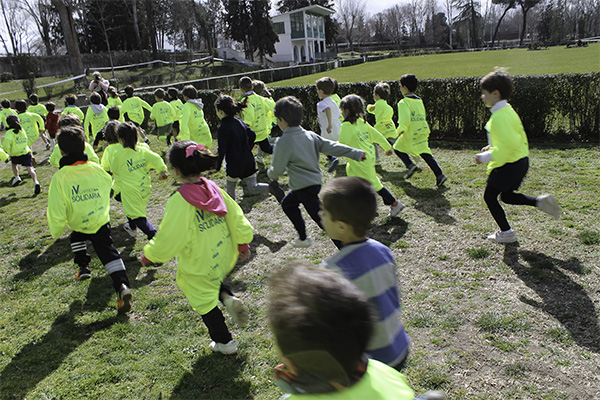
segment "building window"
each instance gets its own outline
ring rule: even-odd
[[[305,36],[304,27],[303,14],[302,12],[298,12],[290,15],[291,30],[291,34],[292,38],[304,38]]]
[[[274,23],[273,24],[274,32],[277,34],[285,34],[285,27],[284,22],[276,22]]]

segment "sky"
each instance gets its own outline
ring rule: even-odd
[[[371,16],[378,13],[397,4],[404,4],[409,0],[364,0],[366,6],[366,10]],[[275,9],[277,0],[271,0],[272,5],[273,3],[273,8],[272,13]]]

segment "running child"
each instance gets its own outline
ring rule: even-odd
[[[329,270],[311,267],[297,263],[273,274],[271,279],[268,312],[269,321],[282,363],[275,368],[275,381],[279,388],[290,395],[288,400],[358,400],[368,399],[391,400],[414,400],[414,394],[404,375],[375,359],[368,359],[364,354],[375,335],[374,328],[375,313],[371,304],[363,292],[342,275]]]
[[[6,117],[11,114],[17,114],[16,110],[12,109],[10,100],[6,99],[1,99],[0,104],[3,107],[0,111],[0,129],[3,130],[9,129],[7,127],[6,121]]]
[[[365,113],[363,99],[356,95],[348,95],[342,99],[340,105],[344,119],[341,129],[339,142],[364,151],[366,155],[366,160],[362,162],[349,160],[346,166],[346,170],[347,176],[356,176],[361,177],[369,181],[373,186],[378,195],[383,199],[384,204],[390,206],[389,216],[394,217],[404,208],[404,204],[395,199],[393,195],[384,187],[376,174],[375,165],[375,149],[372,143],[377,143],[386,151],[386,155],[392,155],[392,147],[379,131],[374,128],[364,120]]]
[[[20,124],[27,135],[28,139],[28,146],[30,147],[37,141],[40,136],[40,131],[43,131],[45,129],[45,125],[44,121],[41,116],[35,113],[27,112],[27,103],[23,100],[15,100],[15,106],[16,110],[19,117]]]
[[[328,77],[323,77],[316,81],[316,85],[318,96],[320,100],[317,104],[317,113],[321,136],[329,140],[338,141],[340,132],[341,123],[340,114],[341,112],[339,107],[331,97],[333,93],[335,86],[334,80]],[[329,173],[333,172],[339,163],[338,159],[329,155],[328,157],[330,164],[327,170]]]
[[[268,142],[269,128],[269,121],[267,117],[265,105],[261,97],[256,94],[253,90],[253,82],[251,78],[247,77],[242,77],[239,81],[239,87],[242,94],[239,101],[244,103],[246,106],[242,112],[242,120],[255,132],[256,136],[255,142],[259,147],[261,151],[267,154],[273,154],[273,146]]]
[[[96,91],[90,95],[90,105],[86,111],[84,123],[84,130],[89,139],[90,142],[96,142],[96,137],[109,119],[107,113],[107,109],[101,102],[101,96]]]
[[[255,140],[255,133],[244,123],[234,116],[241,112],[246,105],[242,103],[237,103],[229,96],[221,95],[215,102],[215,107],[218,118],[222,121],[218,131],[218,155],[216,167],[218,171],[221,167],[224,158],[226,162],[227,188],[227,192],[230,197],[235,200],[235,190],[239,180],[243,179],[247,186],[250,193],[254,194],[263,193],[268,193],[269,189],[268,184],[261,183],[257,183],[257,168],[252,150]]]
[[[184,104],[179,98],[179,92],[176,88],[172,87],[168,89],[169,103],[172,107],[175,113],[173,125],[171,134],[167,136],[167,145],[170,146],[173,137],[176,141],[180,130],[180,126],[182,115],[183,108]]]
[[[214,170],[216,163],[216,156],[211,154],[203,145],[190,141],[180,141],[173,144],[168,153],[168,159],[172,166],[175,176],[184,184],[169,198],[157,235],[144,248],[144,254],[141,260],[143,264],[166,262],[176,256],[178,264],[176,279],[177,283],[184,293],[193,309],[200,313],[212,341],[209,346],[212,351],[225,354],[233,354],[237,352],[237,341],[233,339],[218,305],[219,300],[224,304],[236,324],[242,326],[247,323],[248,314],[241,301],[223,284],[223,280],[232,270],[238,259],[245,262],[250,256],[250,243],[253,237],[253,229],[238,204],[213,182],[201,176],[204,171]]]
[[[18,165],[21,165],[25,167],[32,178],[34,182],[34,195],[38,195],[41,191],[41,187],[38,181],[35,169],[33,165],[33,157],[28,143],[29,139],[21,125],[18,116],[14,114],[9,114],[6,119],[8,129],[5,134],[2,147],[10,157],[12,169],[14,177],[11,183],[12,187],[19,185],[22,181],[19,175]]]
[[[84,114],[81,110],[76,104],[77,97],[76,96],[71,94],[72,95],[67,95],[65,98],[65,103],[66,105],[60,115],[62,117],[68,114],[74,114],[78,117],[80,121],[84,122]]]
[[[153,104],[150,119],[155,120],[156,122],[156,134],[159,138],[171,134],[173,121],[174,123],[175,112],[169,103],[164,100],[165,95],[165,91],[159,88],[155,90],[154,95],[156,102]]]
[[[375,240],[367,238],[367,233],[377,213],[377,205],[375,193],[371,182],[359,177],[341,177],[328,182],[323,188],[320,194],[323,206],[321,214],[324,228],[330,238],[339,240],[344,245],[337,254],[323,262],[323,266],[344,276],[353,282],[366,295],[377,310],[377,316],[374,327],[374,333],[365,350],[371,357],[399,370],[404,366],[409,350],[409,339],[400,320],[401,303],[396,278],[397,267],[392,253],[389,248]]]
[[[140,127],[139,131],[145,143],[149,143],[150,142],[141,126],[143,123],[145,118],[144,109],[151,111],[151,106],[144,100],[134,95],[134,88],[130,85],[128,85],[123,89],[127,97],[120,108],[120,113],[124,116],[125,120],[133,122],[136,127]]]
[[[265,114],[264,123],[266,135],[262,134],[271,146],[271,155],[272,153],[272,146],[269,138],[274,122],[276,125],[276,120],[273,113],[275,102],[270,96],[270,94],[265,85],[263,81],[259,80],[252,80],[253,91],[263,103],[263,113]],[[261,162],[263,157],[265,152],[261,148],[259,143],[259,148],[257,152],[257,156]],[[257,142],[260,142],[258,139]]]
[[[167,179],[167,168],[162,158],[147,147],[137,144],[138,129],[132,122],[120,124],[117,131],[120,143],[123,148],[115,151],[112,157],[108,158],[105,170],[112,172],[116,184],[121,191],[121,198],[124,212],[127,218],[128,222],[123,225],[125,231],[135,238],[137,227],[151,240],[157,231],[147,219],[146,207],[151,195],[151,180],[149,172],[152,168],[159,172],[159,179]]]
[[[45,123],[45,128],[48,133],[50,143],[53,150],[55,146],[55,141],[58,130],[58,121],[60,117],[59,114],[55,110],[56,106],[53,102],[49,102],[45,105],[47,112]]]
[[[96,150],[100,144],[100,142],[104,142],[105,138],[104,135],[106,126],[112,121],[121,122],[121,116],[120,111],[118,106],[112,106],[108,107],[106,112],[108,117],[108,120],[96,136],[94,140],[93,147]]]
[[[436,179],[436,186],[440,187],[446,182],[447,178],[443,173],[437,162],[433,157],[428,142],[430,129],[426,119],[426,114],[422,99],[415,95],[414,92],[418,85],[418,81],[415,75],[407,74],[400,77],[401,91],[404,97],[398,104],[398,122],[397,133],[398,137],[393,147],[396,154],[405,165],[407,169],[406,178],[410,178],[418,168],[410,158],[409,154],[416,156],[420,156],[427,164],[435,175]]]
[[[555,218],[560,218],[561,210],[553,195],[547,194],[537,197],[516,193],[525,177],[529,167],[529,157],[528,140],[519,116],[507,101],[512,91],[512,80],[508,74],[499,70],[490,73],[481,79],[482,98],[492,114],[485,127],[488,133],[489,144],[476,155],[475,160],[477,164],[487,163],[487,183],[484,193],[484,198],[489,210],[501,230],[487,237],[491,240],[500,243],[509,243],[518,241],[515,231],[511,229],[503,209],[498,200],[499,195],[503,202],[509,204],[534,206],[551,215]]]
[[[107,108],[110,109],[111,107],[115,107],[119,108],[121,107],[123,103],[120,97],[117,92],[116,88],[112,86],[110,86],[107,91],[108,95],[107,102]],[[121,113],[118,119],[121,122],[125,122],[125,120],[122,114]]]
[[[204,106],[202,100],[197,98],[197,91],[195,87],[190,85],[184,87],[182,94],[185,102],[183,107],[178,140],[191,140],[197,143],[201,144],[210,149],[213,141],[210,129],[204,118],[204,114],[203,110]]]
[[[41,117],[44,122],[44,128],[40,128],[40,134],[45,144],[46,149],[50,149],[52,144],[45,130],[46,129],[45,124],[48,113],[47,107],[39,103],[39,96],[34,93],[29,96],[30,105],[27,108],[27,112],[29,112],[37,114]]]
[[[277,140],[273,154],[272,165],[267,172],[268,177],[275,181],[287,171],[291,190],[279,201],[284,211],[296,229],[298,236],[292,243],[292,247],[309,247],[312,243],[311,238],[307,236],[305,224],[299,207],[302,203],[305,209],[318,226],[323,229],[319,213],[321,206],[318,195],[322,182],[322,176],[319,164],[319,157],[320,153],[341,157],[345,156],[357,161],[365,159],[365,152],[325,139],[313,132],[304,130],[300,125],[303,117],[303,104],[293,96],[287,96],[277,101],[274,112],[279,126],[283,132],[282,136]]]
[[[66,226],[73,230],[70,236],[71,246],[78,269],[75,280],[84,280],[92,277],[89,265],[91,258],[87,252],[86,241],[90,240],[103,265],[110,276],[114,289],[118,296],[117,311],[121,314],[128,312],[131,307],[131,293],[129,279],[123,262],[111,239],[109,219],[111,178],[98,164],[89,162],[84,151],[86,139],[81,126],[67,126],[60,130],[57,141],[63,155],[60,169],[52,178],[48,195],[47,219],[52,237],[57,238],[63,235]]]
[[[69,126],[76,126],[81,127],[81,123],[78,116],[75,114],[67,114],[60,118],[57,124],[59,133],[62,128]],[[57,168],[61,167],[60,166],[60,162],[62,155],[59,146],[55,146],[48,160],[49,164]],[[100,160],[90,143],[86,141],[84,145],[84,151],[88,158],[88,161],[100,164]]]
[[[375,103],[367,106],[367,112],[374,114],[376,123],[375,123],[374,128],[380,132],[389,143],[393,145],[397,136],[396,129],[393,119],[393,109],[387,102],[391,94],[391,90],[390,85],[384,82],[378,82],[374,88],[373,92],[373,96]],[[375,150],[376,159],[378,159],[378,151],[376,145]]]

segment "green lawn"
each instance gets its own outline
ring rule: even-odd
[[[529,51],[525,49],[515,49],[478,52],[466,52],[393,58],[332,70],[325,72],[272,83],[270,86],[312,85],[318,79],[325,76],[334,77],[338,82],[385,81],[398,80],[401,75],[408,73],[414,73],[420,79],[477,76],[482,76],[493,70],[497,66],[508,68],[508,72],[512,75],[532,75],[570,73],[583,73],[600,71],[600,43],[591,43],[588,47],[580,48],[551,47],[547,50]]]
[[[396,157],[385,157],[378,171],[385,186],[408,207],[396,218],[387,217],[388,209],[378,199],[380,209],[370,235],[389,246],[396,257],[404,310],[402,318],[413,345],[405,372],[414,390],[441,389],[453,399],[595,399],[600,391],[600,287],[599,164],[600,149],[596,146],[531,149],[531,168],[521,190],[530,194],[555,193],[565,215],[558,221],[532,207],[505,206],[508,217],[520,240],[518,245],[503,246],[485,241],[485,236],[497,229],[482,200],[486,169],[474,164],[473,155],[484,143],[470,145],[434,143],[433,153],[450,180],[443,189],[434,188],[434,177],[422,160],[416,161],[422,169],[407,181]],[[131,238],[121,227],[126,220],[120,203],[111,202],[112,235],[128,269],[134,295],[132,311],[126,316],[116,316],[116,298],[108,277],[92,250],[92,280],[76,282],[68,236],[53,241],[46,225],[47,188],[55,169],[46,163],[48,152],[36,146],[42,194],[34,199],[31,178],[14,188],[9,185],[12,174],[8,165],[0,165],[0,399],[276,399],[282,394],[271,379],[277,356],[266,319],[267,283],[270,274],[293,259],[316,265],[336,252],[336,248],[307,216],[307,228],[315,244],[309,249],[292,249],[289,244],[296,233],[274,198],[239,194],[240,204],[255,229],[251,260],[238,264],[230,278],[233,289],[248,304],[251,320],[247,328],[235,328],[226,312],[226,319],[241,346],[237,356],[212,355],[208,347],[210,340],[199,315],[190,306],[175,282],[176,261],[144,268],[137,261],[146,240]],[[176,187],[172,178],[161,182],[153,174],[153,195],[148,206],[148,219],[158,226],[167,200]],[[223,171],[210,175],[222,188],[226,185]],[[166,146],[151,136],[153,149],[164,151]],[[267,181],[263,167],[258,181]],[[341,166],[336,174],[345,175]]]

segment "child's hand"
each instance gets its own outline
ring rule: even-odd
[[[476,164],[482,164],[481,158],[480,154],[476,154],[475,156],[475,160]]]
[[[249,249],[242,251],[239,253],[239,257],[242,262],[248,260],[250,257],[251,253]]]
[[[385,152],[386,157],[387,156],[390,156],[394,154],[394,153],[393,149],[391,149]]]
[[[145,255],[142,255],[139,260],[142,265],[142,266],[146,266],[151,264],[152,262],[148,259],[147,259]]]
[[[484,152],[489,150],[491,146],[489,145],[486,146],[481,149],[481,152]]]
[[[370,103],[367,107],[367,109],[370,113],[371,112],[374,110],[375,106],[371,104]]]
[[[360,161],[365,161],[366,159],[366,154],[363,150],[361,153],[362,153]]]
[[[326,133],[331,133],[332,129],[331,125],[328,126],[326,131],[328,132]]]
[[[160,173],[159,178],[159,180],[165,180],[168,178],[168,174],[167,171],[163,171],[165,172]]]

